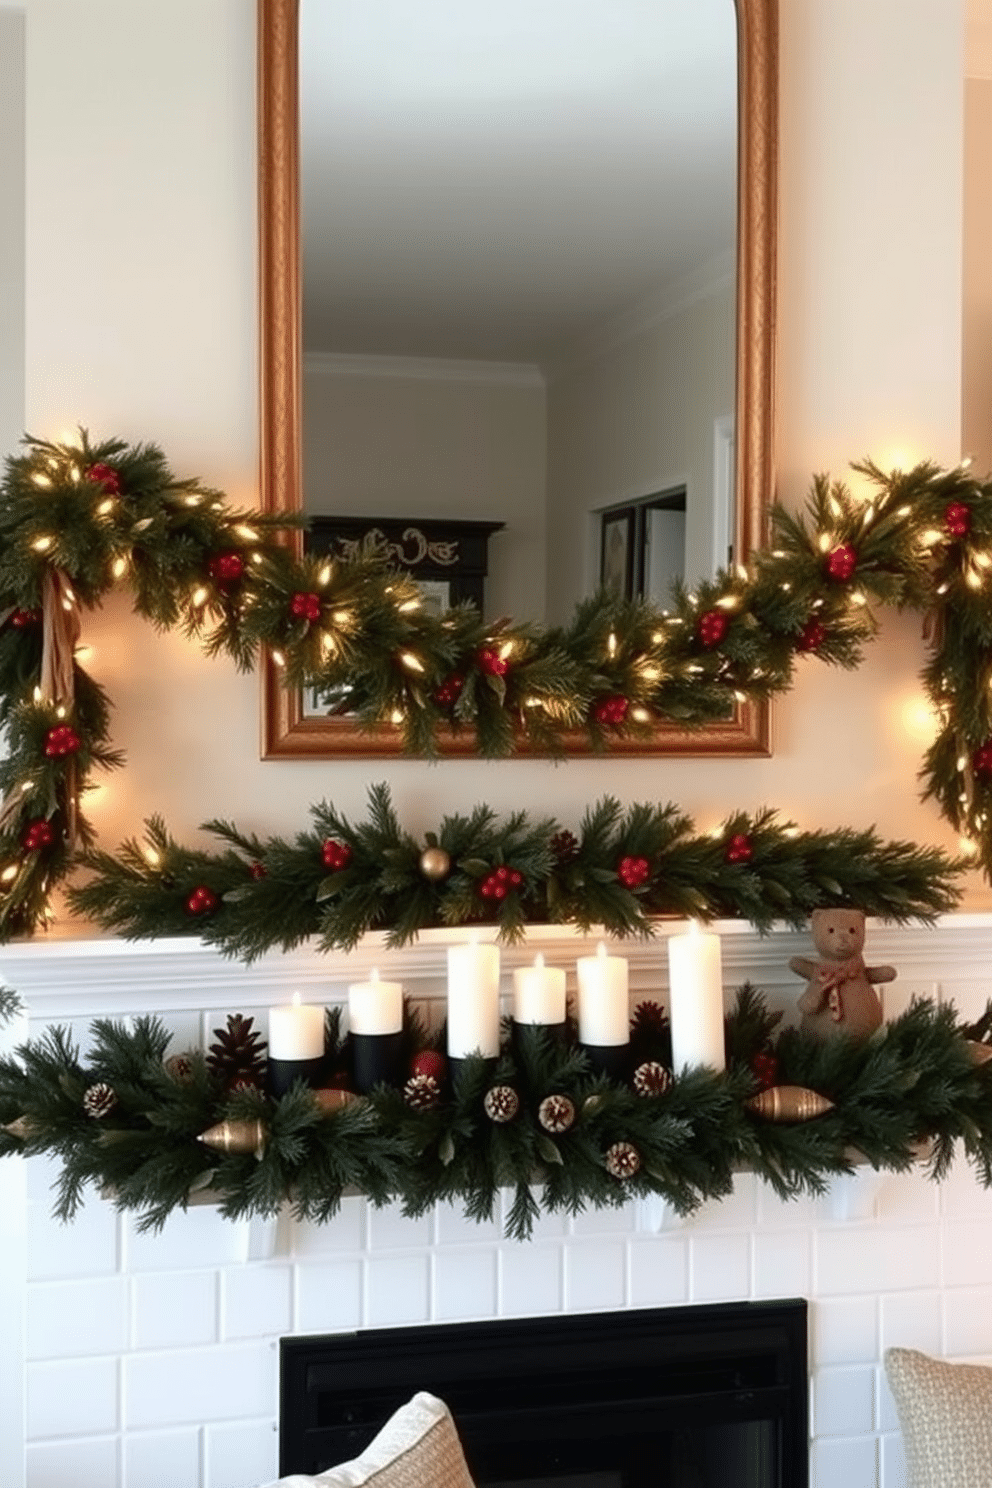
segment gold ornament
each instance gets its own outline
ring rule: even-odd
[[[363,1098],[354,1092],[341,1088],[331,1087],[311,1090],[311,1095],[323,1114],[332,1114]]]
[[[803,1086],[774,1086],[745,1101],[747,1108],[774,1122],[803,1122],[815,1118],[834,1108],[834,1102],[817,1092]]]
[[[969,1039],[966,1044],[971,1062],[976,1065],[980,1066],[992,1060],[992,1045]]]
[[[423,875],[430,880],[437,881],[445,879],[451,871],[451,859],[449,854],[443,849],[439,847],[428,847],[421,854],[419,862],[420,869]]]
[[[213,1149],[230,1154],[251,1154],[260,1159],[266,1145],[267,1133],[261,1119],[252,1120],[226,1120],[217,1124],[199,1135],[198,1140]]]

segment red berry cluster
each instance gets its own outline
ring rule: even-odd
[[[508,661],[502,657],[498,651],[492,648],[484,648],[479,651],[477,659],[480,670],[491,676],[504,676],[508,669]]]
[[[728,628],[728,621],[725,613],[719,610],[709,610],[700,616],[697,627],[697,634],[703,646],[707,648],[715,648],[724,638]]]
[[[649,861],[645,857],[629,855],[622,857],[617,867],[617,874],[620,881],[625,887],[632,889],[638,887],[646,881],[649,875],[650,867]]]
[[[121,489],[120,476],[114,468],[98,461],[91,466],[85,471],[86,479],[98,485],[109,494],[119,494]]]
[[[185,906],[188,913],[195,916],[205,915],[214,911],[218,908],[220,901],[216,893],[206,885],[199,885],[193,889],[186,900]]]
[[[826,639],[826,629],[822,622],[812,616],[806,623],[796,644],[797,650],[803,652],[816,652]]]
[[[745,832],[731,835],[725,854],[726,861],[733,864],[749,862],[753,856],[753,848],[750,837]]]
[[[852,578],[857,566],[857,552],[850,544],[842,544],[831,551],[828,556],[826,566],[829,577],[838,582],[847,582]]]
[[[992,740],[988,740],[973,751],[972,758],[972,767],[976,776],[982,779],[992,778]]]
[[[458,700],[464,686],[464,678],[457,674],[451,674],[434,689],[433,696],[435,703],[441,707],[453,707]]]
[[[322,608],[320,598],[317,593],[295,593],[292,597],[290,603],[290,611],[293,616],[313,623],[320,619]]]
[[[944,514],[944,525],[949,535],[958,538],[966,536],[971,526],[971,513],[969,507],[960,502],[951,502],[946,508]]]
[[[249,869],[250,876],[254,880],[260,880],[267,876],[267,871],[263,863],[256,861],[250,864]]]
[[[493,870],[480,882],[479,893],[484,898],[500,901],[505,898],[510,890],[521,887],[524,881],[523,875],[519,870],[511,868],[505,865],[501,865]]]
[[[630,706],[629,701],[625,696],[617,694],[605,697],[596,702],[593,707],[593,716],[596,721],[607,726],[619,726],[623,724]]]
[[[750,1062],[751,1071],[758,1082],[762,1090],[769,1089],[777,1083],[778,1077],[778,1060],[774,1054],[764,1051],[760,1051],[755,1054]]]
[[[50,822],[44,819],[39,819],[29,823],[22,837],[22,844],[27,851],[36,851],[51,845],[55,839],[55,832]]]
[[[333,871],[339,871],[347,867],[352,858],[352,849],[348,844],[340,842],[334,839],[326,839],[323,844],[321,852],[323,865]]]
[[[63,724],[51,728],[47,733],[44,747],[46,756],[55,758],[65,756],[77,752],[81,745],[80,737],[72,727]]]
[[[208,571],[217,584],[222,587],[237,582],[243,576],[245,568],[244,560],[238,552],[228,552],[217,555],[209,560]]]
[[[40,609],[23,609],[17,608],[11,613],[10,620],[11,626],[16,629],[24,629],[39,623],[43,617]]]

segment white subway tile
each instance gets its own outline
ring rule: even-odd
[[[978,1358],[992,1355],[992,1287],[948,1290],[943,1296],[944,1319],[944,1354],[950,1358]]]
[[[426,1253],[407,1257],[374,1256],[367,1262],[366,1285],[366,1321],[369,1326],[428,1322],[430,1313],[429,1259]]]
[[[309,1221],[291,1222],[289,1231],[292,1254],[303,1258],[331,1253],[354,1252],[364,1249],[366,1242],[365,1220],[367,1205],[365,1198],[346,1195],[337,1214],[327,1224],[319,1224]]]
[[[501,1247],[499,1254],[501,1314],[508,1317],[557,1313],[563,1306],[563,1249],[557,1244],[531,1242],[526,1245],[510,1242]]]
[[[617,1235],[626,1235],[636,1232],[638,1216],[636,1202],[629,1201],[618,1208],[588,1209],[574,1216],[571,1221],[571,1232],[578,1237],[589,1237],[608,1234]]]
[[[221,1274],[222,1298],[222,1336],[227,1340],[287,1334],[292,1326],[292,1270],[288,1265],[263,1264],[240,1267],[226,1267]]]
[[[810,1234],[803,1230],[756,1232],[753,1242],[753,1278],[754,1296],[760,1298],[791,1297],[808,1297],[811,1290],[812,1260],[812,1242]]]
[[[240,1263],[245,1257],[248,1232],[247,1222],[224,1219],[217,1208],[210,1206],[196,1206],[185,1211],[177,1210],[170,1215],[160,1231],[140,1233],[133,1219],[126,1224],[124,1238],[126,1262],[125,1269],[132,1272],[175,1270],[200,1270],[229,1263]]]
[[[70,1223],[62,1224],[51,1216],[51,1198],[42,1203],[28,1202],[28,1280],[36,1280],[104,1275],[117,1271],[119,1251],[119,1216],[110,1203],[94,1198],[89,1198]]]
[[[240,1423],[236,1426],[208,1426],[207,1431],[207,1468],[203,1488],[243,1488],[273,1480],[278,1472],[278,1434],[274,1420]]]
[[[58,1179],[61,1169],[61,1163],[54,1155],[40,1154],[24,1159],[25,1167],[28,1199],[39,1203],[46,1211],[50,1211],[55,1198],[54,1186]]]
[[[644,1307],[682,1304],[689,1300],[688,1255],[688,1240],[681,1235],[671,1236],[661,1233],[656,1238],[631,1240],[628,1251],[631,1306]]]
[[[812,1431],[817,1438],[830,1437],[850,1437],[871,1433],[875,1423],[875,1368],[867,1366],[819,1369],[815,1371],[812,1381],[813,1414]]]
[[[907,1488],[907,1471],[903,1440],[900,1432],[887,1433],[880,1438],[881,1469],[880,1488]]]
[[[118,1353],[127,1344],[127,1282],[121,1276],[97,1277],[69,1282],[35,1282],[27,1287],[27,1358],[36,1360]]]
[[[878,1192],[877,1213],[880,1221],[886,1224],[902,1225],[907,1224],[926,1225],[936,1223],[940,1210],[940,1186],[925,1176],[923,1167],[919,1165],[907,1173],[884,1173]]]
[[[270,1416],[276,1411],[276,1349],[269,1343],[227,1345],[155,1354],[132,1354],[124,1359],[125,1383],[125,1414],[127,1428],[158,1427]]]
[[[690,1293],[692,1301],[736,1300],[749,1297],[751,1292],[750,1237],[744,1233],[723,1235],[690,1235]]]
[[[989,1277],[988,1250],[990,1228],[988,1224],[972,1221],[963,1223],[946,1221],[943,1227],[943,1256],[942,1279],[944,1287],[981,1286]]]
[[[171,1431],[131,1432],[124,1437],[124,1488],[202,1488],[200,1466],[201,1455],[200,1428],[192,1426]]]
[[[170,1349],[211,1343],[216,1340],[218,1331],[217,1273],[213,1271],[189,1271],[139,1275],[132,1279],[132,1330],[133,1346],[138,1349]]]
[[[769,1183],[759,1181],[756,1186],[757,1225],[763,1230],[770,1228],[808,1228],[818,1223],[822,1216],[821,1202],[813,1196],[803,1195],[793,1199],[786,1199],[779,1196]]]
[[[900,1428],[898,1415],[894,1399],[888,1384],[884,1364],[880,1364],[878,1371],[877,1400],[878,1404],[878,1429],[884,1433],[898,1432]]]
[[[27,1436],[30,1441],[56,1436],[99,1435],[115,1431],[118,1427],[119,1366],[117,1358],[95,1358],[86,1360],[37,1363],[27,1365]]]
[[[734,1176],[732,1192],[723,1198],[706,1200],[686,1221],[695,1232],[715,1230],[721,1231],[749,1229],[756,1223],[758,1208],[758,1195],[759,1181],[754,1174],[738,1174]]]
[[[881,1332],[881,1352],[890,1347],[909,1347],[933,1354],[940,1354],[943,1345],[942,1326],[943,1312],[941,1294],[937,1290],[893,1294],[880,1298]]]
[[[816,1298],[809,1309],[809,1328],[812,1356],[818,1365],[845,1364],[868,1362],[878,1358],[878,1300],[871,1295],[831,1299]]]
[[[914,1229],[905,1227],[889,1228],[879,1225],[851,1225],[820,1230],[816,1242],[816,1289],[818,1294],[833,1295],[854,1292],[884,1292],[916,1288],[931,1288],[939,1282],[939,1239],[936,1227]]]
[[[417,1218],[404,1217],[399,1203],[392,1203],[382,1208],[375,1208],[370,1205],[368,1212],[368,1246],[371,1251],[408,1250],[429,1246],[433,1239],[433,1214],[429,1213]]]
[[[810,1456],[810,1482],[813,1488],[878,1488],[878,1442],[873,1436],[849,1440],[831,1438],[812,1441]]]
[[[565,1300],[567,1309],[578,1312],[621,1308],[626,1303],[626,1247],[623,1242],[602,1240],[573,1244],[566,1250],[564,1264]]]
[[[501,1210],[498,1195],[492,1219],[478,1222],[466,1216],[459,1205],[452,1203],[440,1203],[436,1209],[437,1243],[443,1245],[453,1244],[460,1245],[472,1244],[487,1245],[497,1244],[502,1239]]]
[[[26,1488],[63,1488],[115,1488],[119,1481],[118,1470],[119,1439],[115,1436],[85,1440],[66,1440],[28,1445],[26,1453]],[[127,1481],[127,1488],[144,1488],[143,1484]],[[168,1488],[187,1488],[186,1484],[175,1483]],[[194,1481],[188,1488],[200,1488]]]
[[[437,1250],[434,1257],[434,1317],[438,1322],[491,1317],[497,1314],[497,1259],[495,1250],[446,1247]]]
[[[296,1272],[296,1306],[293,1331],[301,1333],[318,1332],[334,1332],[358,1328],[364,1322],[363,1264],[359,1259],[342,1260],[320,1264],[312,1262],[298,1266]]]
[[[947,1176],[939,1186],[940,1212],[944,1217],[952,1219],[982,1219],[992,1224],[992,1188],[985,1188],[964,1155],[958,1152]]]

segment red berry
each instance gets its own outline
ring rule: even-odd
[[[971,511],[964,503],[952,502],[946,507],[944,515],[944,524],[947,531],[952,537],[964,537],[970,529],[971,523]]]
[[[728,626],[727,616],[721,610],[710,610],[701,615],[697,627],[697,632],[702,645],[708,648],[714,648],[724,639]]]
[[[759,1051],[751,1061],[751,1068],[752,1072],[762,1088],[767,1089],[775,1085],[778,1078],[778,1061],[775,1055],[769,1052]]]
[[[492,676],[504,676],[508,669],[508,663],[497,650],[490,648],[483,648],[478,654],[478,662],[480,669],[485,673]]]
[[[972,756],[972,767],[976,777],[987,780],[992,777],[992,740],[988,740],[974,750]]]
[[[266,876],[267,871],[264,865],[260,862],[256,861],[249,866],[249,872],[252,879],[256,880],[260,880]]]
[[[848,544],[843,544],[832,550],[827,559],[827,572],[830,578],[839,582],[847,582],[854,574],[857,564],[857,554],[854,548]]]
[[[617,694],[600,699],[593,707],[593,715],[596,721],[608,726],[619,726],[624,722],[629,706],[629,701],[625,696]]]
[[[339,871],[348,866],[352,857],[352,849],[348,844],[339,842],[334,839],[326,839],[322,846],[322,861],[324,866],[333,871]]]
[[[97,462],[90,466],[85,472],[87,480],[99,485],[107,494],[119,494],[121,487],[119,474],[114,468],[103,463]]]
[[[732,836],[726,850],[726,860],[731,863],[741,863],[750,861],[753,855],[753,850],[750,838],[747,834],[739,833]]]
[[[243,558],[237,552],[229,552],[214,556],[209,562],[208,569],[211,576],[221,587],[235,582],[243,576],[245,567]]]
[[[815,618],[810,618],[806,623],[796,643],[796,650],[803,652],[816,652],[826,638],[826,630],[822,622]]]
[[[208,887],[204,885],[199,885],[191,891],[186,901],[187,912],[195,916],[207,914],[216,910],[220,902],[218,896]]]
[[[42,618],[42,612],[38,609],[24,609],[16,608],[10,616],[10,623],[13,628],[24,629],[39,623]]]
[[[412,1059],[410,1065],[410,1076],[424,1076],[435,1079],[440,1085],[445,1076],[447,1063],[444,1055],[436,1050],[426,1049],[417,1053]]]
[[[304,619],[309,622],[315,622],[319,620],[321,615],[321,602],[319,596],[315,593],[295,593],[290,602],[290,613],[295,617]]]
[[[457,674],[453,674],[438,685],[433,694],[434,700],[440,707],[452,707],[457,701],[464,686],[464,678]]]
[[[649,875],[650,867],[648,860],[638,856],[625,856],[619,861],[617,873],[620,880],[627,888],[634,888],[645,882]]]
[[[67,725],[57,725],[48,731],[45,742],[45,754],[49,757],[55,758],[74,753],[80,749],[81,741],[74,729]]]
[[[519,870],[511,869],[509,876],[509,880],[512,886],[517,887],[521,886],[523,883],[523,875]]]
[[[55,832],[50,822],[45,819],[39,819],[28,824],[22,838],[23,845],[27,851],[36,851],[51,845],[55,839]]]

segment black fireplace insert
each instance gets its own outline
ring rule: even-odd
[[[403,1328],[281,1340],[280,1473],[315,1473],[359,1455],[388,1417],[420,1389],[444,1399],[453,1413],[474,1480],[482,1488],[760,1488],[808,1488],[807,1309],[805,1300],[738,1303]]]

